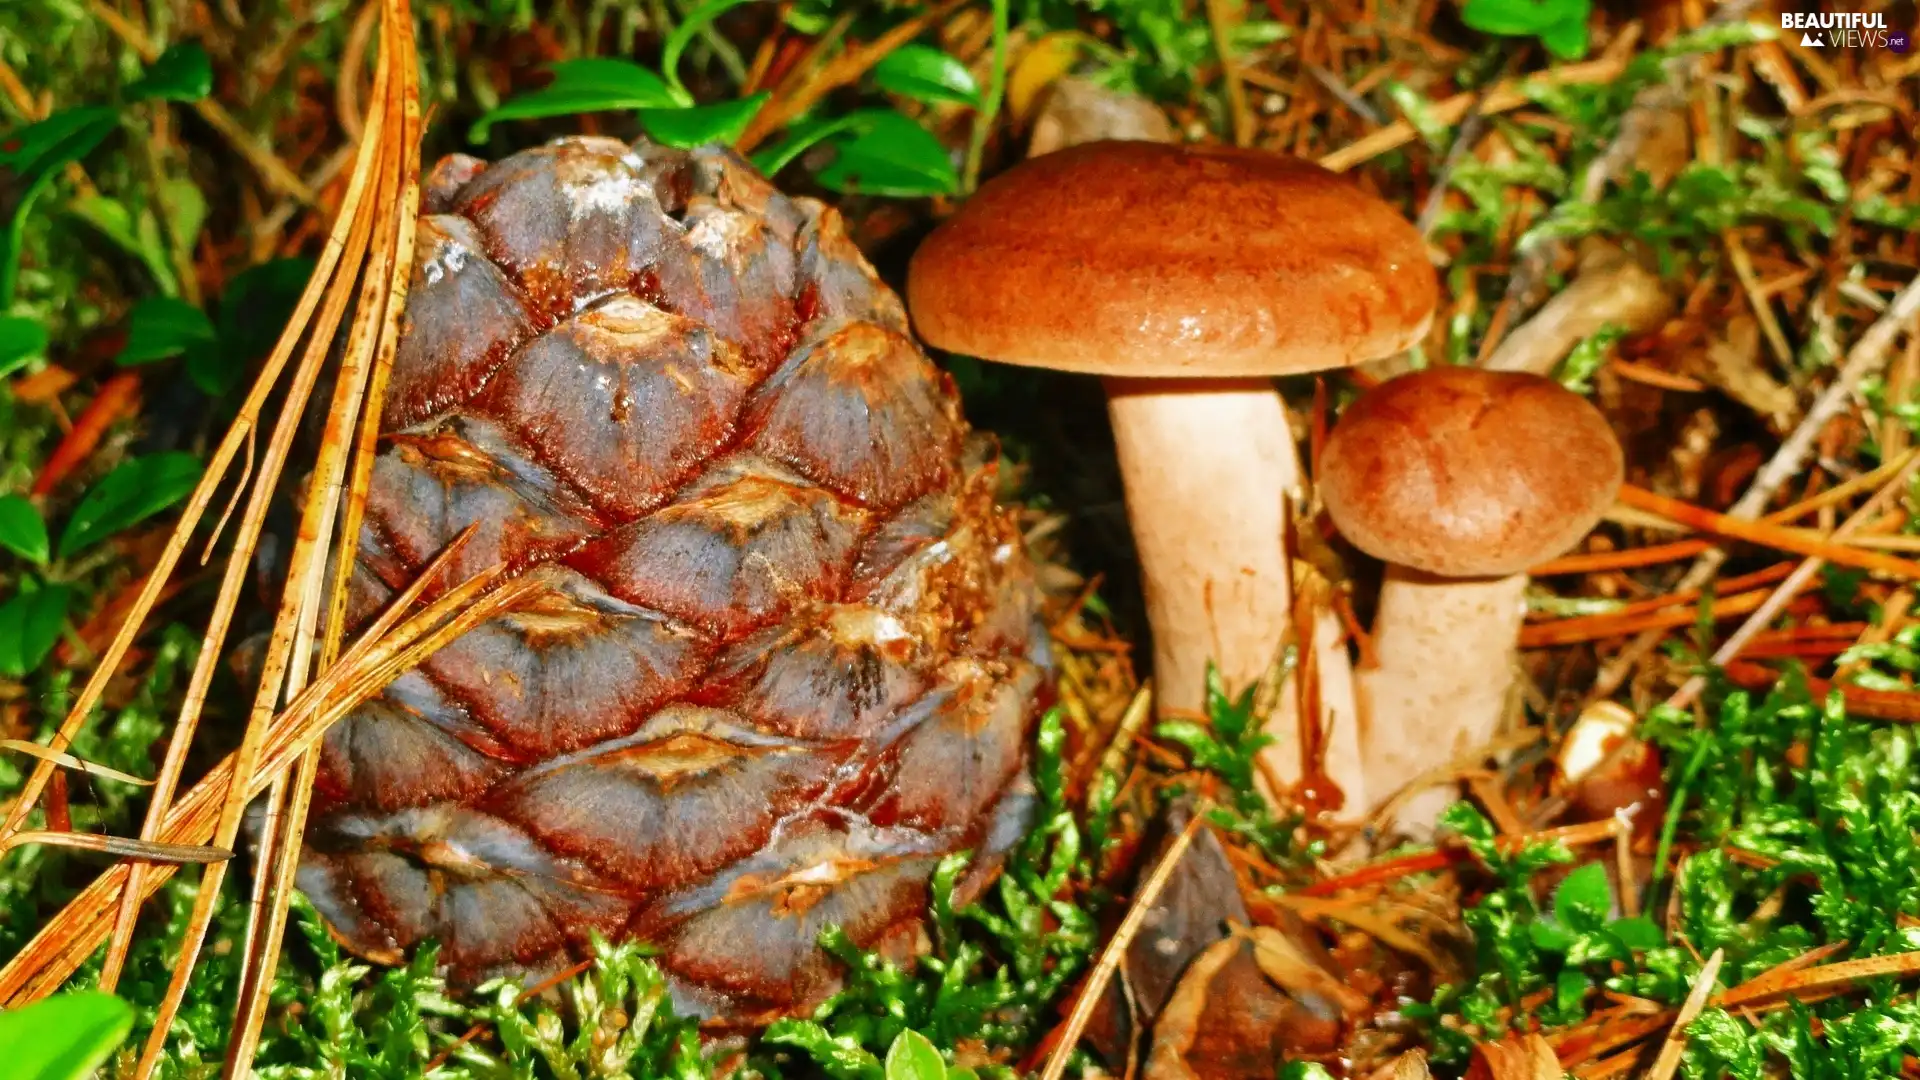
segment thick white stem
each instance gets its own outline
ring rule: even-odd
[[[1444,579],[1389,565],[1382,587],[1372,635],[1377,667],[1358,669],[1357,680],[1369,796],[1378,804],[1396,796],[1409,782],[1490,741],[1497,733],[1512,690],[1518,635],[1525,612],[1526,575],[1492,579]],[[1426,829],[1454,794],[1450,786],[1430,788],[1402,802],[1397,818],[1402,826],[1417,833]]]
[[[1288,499],[1301,483],[1299,466],[1282,399],[1265,379],[1224,380],[1108,379],[1106,386],[1132,530],[1142,569],[1146,602],[1153,631],[1156,699],[1162,711],[1198,711],[1203,707],[1205,668],[1211,658],[1231,692],[1243,689],[1266,674],[1289,636],[1292,596],[1287,550]],[[1323,713],[1331,738],[1322,772],[1347,793],[1348,806],[1359,804],[1360,754],[1349,664],[1337,621],[1322,609],[1314,621]],[[1270,766],[1285,781],[1302,776],[1296,692],[1288,685],[1268,725],[1278,742],[1268,751]]]
[[[1243,688],[1261,677],[1277,658],[1290,623],[1290,582],[1285,544],[1286,494],[1297,482],[1298,468],[1282,401],[1266,380],[1108,380],[1106,386],[1131,528],[1143,572],[1145,598],[1153,630],[1156,695],[1163,708],[1195,711],[1203,706],[1205,664],[1213,659],[1229,689]]]

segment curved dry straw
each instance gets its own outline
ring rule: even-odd
[[[409,617],[427,582],[437,576],[463,535],[342,655],[345,592],[372,467],[374,438],[409,281],[418,201],[420,110],[412,16],[408,0],[369,0],[379,6],[380,34],[371,102],[337,216],[296,311],[212,458],[145,586],[71,710],[47,745],[0,827],[0,850],[23,843],[60,843],[126,856],[55,916],[0,973],[0,1004],[13,1007],[54,991],[104,940],[108,945],[99,985],[110,991],[123,971],[140,904],[185,862],[207,865],[174,970],[134,1076],[152,1075],[206,938],[244,809],[260,793],[270,794],[226,1073],[245,1076],[257,1041],[280,944],[314,771],[314,750],[327,726],[448,640],[519,599],[521,587],[494,588],[498,572],[480,574]],[[26,826],[56,767],[86,767],[65,751],[99,701],[236,462],[245,458],[232,500],[243,507],[199,653],[138,840],[27,831]],[[187,755],[273,498],[343,321],[347,342],[332,378],[334,388],[259,686],[240,748],[176,801]],[[277,395],[282,400],[261,461],[252,460],[266,404]]]

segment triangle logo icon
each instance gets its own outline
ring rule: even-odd
[[[1803,33],[1800,45],[1804,47],[1818,47],[1823,45],[1821,39],[1804,32]]]

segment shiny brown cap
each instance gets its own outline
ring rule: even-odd
[[[988,182],[920,246],[909,267],[908,298],[914,324],[925,341],[950,351],[1027,366],[1135,377],[1259,376],[1338,368],[1394,354],[1424,334],[1436,302],[1437,282],[1419,233],[1390,206],[1328,170],[1301,160],[1229,148],[1178,147],[1147,142],[1109,141],[1084,144],[1028,160]]]
[[[1603,416],[1586,400],[1550,379],[1530,374],[1443,366],[1403,375],[1368,392],[1350,406],[1329,435],[1317,467],[1316,484],[1332,521],[1356,547],[1385,561],[1448,577],[1504,576],[1570,550],[1597,523],[1623,484],[1623,451]]]

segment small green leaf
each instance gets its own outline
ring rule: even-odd
[[[204,225],[208,209],[205,196],[197,185],[187,180],[171,179],[160,186],[160,203],[165,215],[170,233],[184,249],[191,251]]]
[[[1529,938],[1536,947],[1544,951],[1555,953],[1565,953],[1572,949],[1578,939],[1558,922],[1543,921],[1530,922],[1526,927]]]
[[[1576,18],[1583,22],[1590,9],[1590,0],[1467,0],[1462,9],[1462,21],[1471,28],[1486,33],[1504,36],[1534,36],[1551,27]]]
[[[17,1080],[81,1080],[106,1061],[131,1030],[135,1017],[132,1006],[112,995],[92,990],[55,995],[25,1007],[0,1012],[0,1060],[7,1062],[6,1075]]]
[[[889,110],[875,110],[864,116],[859,135],[838,147],[838,156],[816,176],[823,185],[837,192],[898,197],[920,197],[955,193],[960,181],[947,148],[923,128],[905,116]]]
[[[945,1080],[946,1074],[945,1064],[939,1052],[926,1037],[912,1030],[905,1030],[895,1037],[887,1053],[884,1065],[886,1080]]]
[[[201,476],[202,465],[192,454],[169,452],[126,461],[97,482],[82,498],[69,519],[57,547],[63,558],[160,512],[190,493]]]
[[[1585,57],[1589,49],[1589,31],[1587,18],[1584,12],[1580,16],[1544,28],[1537,34],[1542,43],[1555,58],[1564,61],[1575,61]]]
[[[697,34],[727,11],[754,0],[708,0],[688,14],[669,36],[663,47],[661,68],[665,78],[683,106],[689,106],[693,103],[677,74],[679,62],[686,48]]]
[[[0,546],[34,563],[45,563],[50,553],[50,542],[44,521],[28,499],[18,495],[0,496]]]
[[[215,341],[216,333],[213,323],[202,311],[185,301],[166,297],[153,297],[138,302],[130,315],[126,344],[116,360],[120,366],[136,366],[173,358]]]
[[[763,91],[742,99],[708,105],[683,108],[642,110],[640,116],[642,127],[658,142],[677,148],[690,148],[716,143],[729,145],[736,141],[772,94]]]
[[[154,99],[178,102],[192,102],[207,97],[212,87],[212,67],[207,51],[198,42],[184,42],[170,46],[148,68],[143,76],[127,87],[126,93],[129,100],[145,100]]]
[[[314,260],[300,257],[271,260],[251,267],[237,275],[228,283],[220,299],[218,316],[219,340],[223,349],[234,356],[237,363],[249,363],[269,353],[283,332],[314,270]]]
[[[1643,951],[1663,947],[1666,943],[1665,935],[1653,921],[1644,915],[1617,920],[1608,925],[1608,930],[1633,951]]]
[[[1603,927],[1611,902],[1611,894],[1604,866],[1596,862],[1584,864],[1566,876],[1554,896],[1554,913],[1557,920],[1569,928],[1581,932],[1590,932]]]
[[[21,592],[0,607],[0,676],[21,679],[37,668],[54,646],[64,625],[72,596],[71,590],[65,586],[45,586],[31,592]]]
[[[554,77],[548,86],[507,100],[481,117],[469,130],[469,142],[485,141],[493,124],[503,120],[535,119],[611,110],[669,108],[689,104],[655,73],[630,61],[608,58],[582,58],[553,64],[549,69]]]
[[[792,1047],[806,1052],[819,1067],[836,1080],[885,1080],[885,1072],[880,1062],[852,1037],[834,1035],[817,1022],[808,1020],[782,1019],[769,1026],[762,1039],[767,1043]]]
[[[99,107],[84,107],[62,111],[0,137],[0,175],[7,176],[10,202],[0,198],[0,210],[8,213],[0,239],[0,310],[8,306],[13,298],[26,215],[58,169],[89,154],[118,124],[118,115],[112,110]]]
[[[22,317],[0,316],[0,378],[5,378],[43,356],[49,344],[49,337],[45,328],[37,321]]]
[[[178,286],[156,224],[149,213],[136,214],[124,203],[104,195],[94,195],[73,200],[67,208],[68,212],[90,225],[104,237],[141,262],[166,295],[177,295]]]
[[[980,100],[980,87],[967,66],[957,58],[937,48],[920,44],[908,44],[888,54],[873,70],[874,80],[879,87],[891,93],[925,102],[941,102],[974,105]]]

